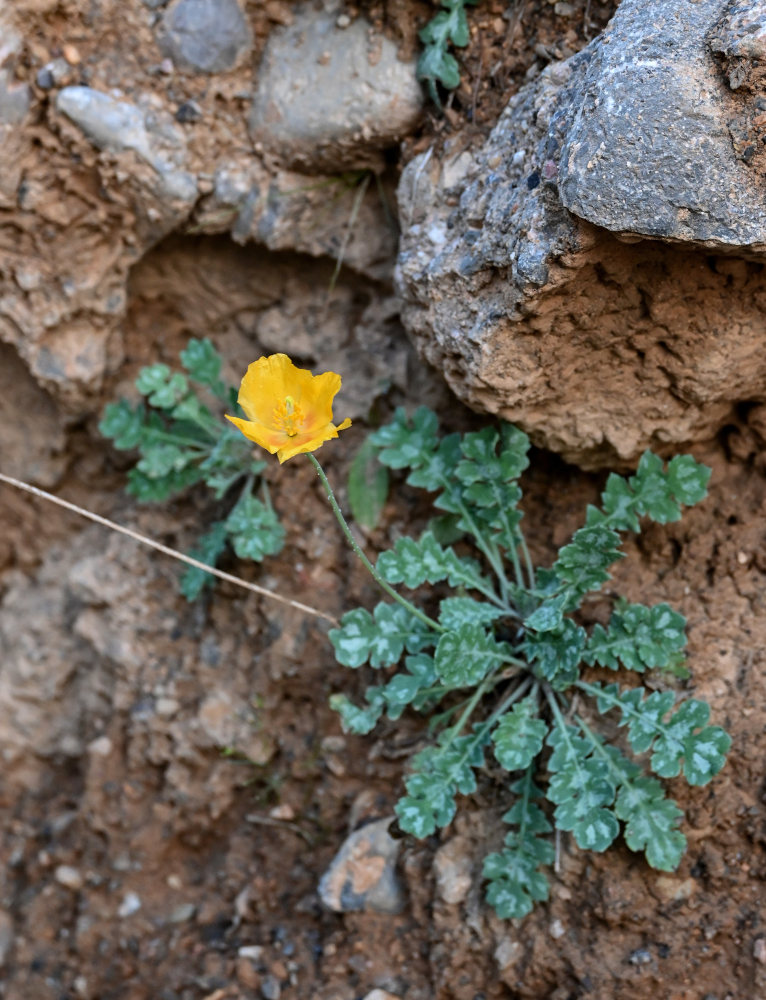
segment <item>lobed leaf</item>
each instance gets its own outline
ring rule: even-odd
[[[210,566],[215,566],[226,545],[228,535],[224,521],[218,521],[213,523],[208,531],[199,538],[196,547],[189,552],[190,556]],[[205,587],[214,583],[215,577],[196,567],[189,567],[181,577],[180,590],[183,596],[189,601],[197,599]]]
[[[527,697],[513,706],[511,710],[502,717],[492,733],[495,755],[500,764],[509,771],[527,769],[537,755],[541,752],[548,727],[544,721],[537,717],[537,703],[535,697]]]
[[[563,690],[575,682],[579,675],[579,665],[581,661],[587,637],[584,629],[568,618],[563,618],[558,629],[539,633],[527,632],[521,648],[530,662],[534,664],[534,674],[547,681],[557,690]]]
[[[410,419],[403,408],[397,408],[393,421],[372,433],[369,438],[375,447],[380,449],[379,459],[383,464],[395,469],[409,468],[414,469],[420,468],[438,447],[438,421],[436,415],[426,407],[419,407]]]
[[[238,557],[260,561],[268,555],[277,554],[284,545],[285,531],[275,511],[251,494],[245,494],[234,507],[225,522],[232,546]]]
[[[571,542],[560,550],[558,558],[552,567],[558,577],[566,586],[573,600],[579,598],[587,592],[599,589],[602,584],[611,578],[607,570],[609,566],[624,555],[619,550],[620,539],[616,531],[605,524],[590,524],[576,531]]]
[[[362,608],[354,609],[343,616],[340,627],[329,631],[329,637],[334,647],[336,658],[341,665],[356,668],[369,661],[374,668],[392,666],[399,661],[405,649],[413,654],[433,642],[434,636],[414,615],[401,605],[380,602],[374,610],[374,616]]]
[[[208,338],[198,339],[189,339],[187,346],[180,354],[181,362],[191,378],[200,384],[208,388],[211,392],[225,403],[228,403],[228,391],[226,386],[220,378],[220,374],[222,366],[222,358]]]
[[[644,688],[620,691],[617,685],[584,684],[580,681],[579,686],[590,693],[596,694],[599,711],[604,712],[614,708],[621,708],[620,725],[628,725],[628,741],[637,753],[652,751],[650,762],[653,771],[661,777],[676,777],[682,770],[689,784],[704,785],[721,770],[731,743],[730,738],[721,727],[707,725],[710,709],[706,703],[692,699],[683,702],[673,715],[664,720],[676,701],[673,691],[653,692],[644,699]]]
[[[599,624],[594,627],[582,657],[590,665],[596,664],[616,670],[621,666],[640,672],[652,668],[665,668],[677,662],[678,656],[686,645],[685,618],[665,603],[649,607],[639,604],[628,604],[624,602],[618,605],[606,629]]]
[[[141,394],[147,397],[149,403],[160,409],[171,410],[188,394],[189,390],[187,379],[181,373],[173,373],[166,364],[159,363],[142,368],[135,382],[136,387]]]
[[[539,869],[540,865],[552,864],[554,857],[554,847],[538,835],[550,832],[552,827],[535,801],[541,794],[532,779],[532,769],[528,768],[526,774],[510,788],[520,797],[503,817],[504,821],[517,827],[506,835],[503,850],[486,856],[482,873],[490,883],[487,889],[487,899],[502,919],[514,918],[519,919],[527,915],[537,901],[548,899],[549,887],[547,879]]]
[[[499,642],[481,626],[476,624],[464,624],[456,629],[443,633],[438,640],[435,655],[435,667],[438,678],[449,688],[466,687],[480,683],[488,673],[507,659],[510,653],[510,648],[505,642]]]

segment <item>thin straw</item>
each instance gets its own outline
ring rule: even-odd
[[[273,591],[207,565],[202,562],[160,543],[129,528],[123,526],[25,482],[0,473],[0,481],[46,500],[117,532],[127,536],[140,543],[193,567],[209,573],[218,578],[308,614],[325,620],[337,626],[338,622],[334,617],[315,608],[283,596]]]

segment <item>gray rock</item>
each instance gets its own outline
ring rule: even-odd
[[[237,0],[177,0],[168,9],[163,18],[158,37],[160,48],[178,67],[195,72],[208,73],[219,73],[232,69],[249,50],[252,44],[251,30]]]
[[[56,109],[72,120],[98,148],[116,152],[132,150],[156,171],[166,194],[183,202],[193,203],[197,195],[197,182],[193,175],[179,168],[172,159],[182,159],[182,155],[171,158],[166,151],[168,146],[183,151],[184,141],[181,131],[162,126],[135,104],[116,99],[92,88],[83,86],[70,86],[61,90],[56,99]]]
[[[766,203],[759,160],[747,165],[733,138],[749,96],[733,92],[701,33],[713,27],[722,5],[705,0],[690,5],[677,0],[623,0],[606,33],[572,58],[550,66],[512,98],[482,149],[424,153],[406,165],[398,190],[402,233],[395,280],[403,301],[402,319],[420,351],[468,405],[516,422],[538,443],[587,468],[633,464],[646,447],[669,451],[712,437],[729,418],[733,404],[766,394],[766,360],[761,361],[762,320],[757,263],[732,259],[733,252],[751,258],[766,252]],[[726,250],[727,257],[711,263],[710,249]]]
[[[754,92],[762,91],[766,69],[766,5],[749,0],[730,0],[709,37],[710,50],[721,59],[731,89],[736,90],[743,87]]]
[[[31,100],[29,88],[27,84],[14,79],[12,74],[5,70],[0,70],[0,125],[10,125],[17,124],[23,120],[29,109]]]
[[[766,204],[761,183],[732,152],[729,93],[723,77],[710,56],[706,37],[715,27],[721,12],[721,0],[655,0],[654,4],[631,0],[623,4],[603,36],[593,45],[577,109],[559,156],[559,193],[564,206],[579,217],[609,230],[684,241],[721,249],[751,249],[766,253]],[[728,39],[757,38],[740,22]],[[760,20],[753,18],[754,26],[763,31],[766,12],[762,8]]]
[[[297,11],[293,24],[270,33],[259,70],[250,119],[252,139],[292,167],[328,170],[379,165],[381,150],[394,144],[411,131],[421,115],[423,96],[415,75],[415,63],[399,61],[395,43],[381,35],[372,36],[371,25],[361,17],[344,28],[338,28],[337,5],[318,13],[311,4]]]
[[[4,967],[10,954],[14,938],[14,928],[13,921],[10,914],[5,910],[0,910],[0,970]]]
[[[387,833],[393,817],[387,817],[368,824],[353,832],[342,845],[319,884],[320,899],[325,906],[337,912],[368,911],[391,914],[400,913],[405,903],[403,887],[396,871],[396,866],[400,844]]]

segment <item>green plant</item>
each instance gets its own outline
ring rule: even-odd
[[[583,628],[576,615],[584,600],[610,579],[609,566],[622,557],[620,532],[640,532],[642,517],[662,524],[680,519],[682,507],[704,499],[710,471],[689,456],[677,456],[668,463],[646,451],[633,477],[609,476],[598,507],[588,506],[585,522],[549,568],[533,568],[522,530],[520,476],[528,464],[528,437],[511,425],[439,437],[435,414],[421,407],[410,420],[402,410],[370,439],[385,467],[407,471],[407,483],[435,493],[434,504],[443,514],[416,540],[404,536],[379,556],[374,572],[394,601],[349,611],[330,635],[338,661],[351,669],[367,664],[381,672],[404,665],[366,692],[366,704],[360,707],[340,693],[330,699],[348,732],[369,733],[383,714],[396,721],[408,706],[428,716],[435,740],[415,756],[396,811],[401,829],[422,839],[450,822],[456,811],[456,795],[473,793],[488,750],[511,777],[512,803],[503,818],[509,827],[503,848],[485,858],[486,897],[501,917],[523,917],[550,891],[543,868],[553,861],[552,829],[571,832],[579,847],[603,852],[623,830],[625,842],[658,870],[674,870],[685,849],[680,810],[657,780],[682,774],[691,785],[705,785],[722,767],[731,740],[721,728],[709,725],[710,706],[692,698],[681,698],[658,677],[650,689],[586,679],[583,668],[664,672],[666,679],[684,678],[685,618],[665,603],[648,606],[617,600],[608,624]],[[646,756],[653,776],[599,731],[600,716],[615,711],[632,753]],[[416,605],[395,592],[392,584],[416,590],[426,584],[436,589]]]
[[[185,373],[172,371],[166,364],[154,364],[143,368],[134,384],[144,400],[134,405],[124,399],[107,405],[98,429],[120,450],[138,451],[138,461],[128,474],[127,490],[141,502],[161,502],[203,481],[220,501],[235,485],[241,488],[227,516],[212,523],[190,554],[211,567],[215,565],[229,543],[238,557],[258,561],[281,550],[285,533],[270,502],[266,484],[258,477],[266,462],[253,460],[251,444],[218,413],[225,407],[238,410],[236,389],[226,387],[220,376],[222,360],[209,340],[191,340],[179,356]],[[183,575],[180,586],[186,599],[193,601],[214,578],[200,569],[190,568]],[[257,488],[262,497],[253,494]]]
[[[431,99],[440,107],[441,105],[436,85],[437,81],[448,90],[457,88],[460,83],[460,70],[457,60],[449,51],[449,46],[464,47],[468,44],[470,38],[465,6],[477,4],[479,0],[440,0],[442,8],[419,33],[420,40],[425,44],[417,65],[417,78],[426,83]]]

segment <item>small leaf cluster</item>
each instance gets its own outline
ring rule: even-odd
[[[418,34],[424,45],[416,69],[417,78],[425,83],[434,102],[440,107],[439,95],[436,86],[437,82],[447,89],[452,90],[460,85],[460,69],[457,61],[449,50],[450,46],[465,47],[468,43],[470,38],[466,12],[466,6],[477,4],[478,0],[441,0],[441,9]]]
[[[522,528],[520,477],[528,465],[529,439],[512,425],[441,437],[435,415],[423,406],[410,417],[402,409],[369,439],[385,468],[404,472],[407,484],[430,491],[438,515],[418,539],[403,537],[377,558],[376,573],[397,599],[349,611],[330,635],[338,662],[350,668],[372,667],[382,680],[368,687],[362,706],[340,693],[330,699],[347,732],[369,733],[383,716],[396,721],[407,708],[428,715],[434,740],[414,756],[396,812],[401,829],[423,839],[453,820],[459,796],[475,792],[479,775],[490,767],[507,772],[511,803],[503,818],[509,829],[501,849],[489,854],[484,865],[488,901],[502,917],[521,918],[548,895],[553,831],[569,832],[580,848],[603,852],[621,833],[630,849],[643,852],[650,866],[667,872],[677,867],[685,848],[680,810],[657,779],[683,776],[692,786],[708,783],[722,768],[731,738],[709,720],[710,706],[673,690],[684,677],[685,618],[664,602],[649,606],[616,599],[608,622],[586,629],[577,618],[583,602],[611,579],[610,567],[622,557],[622,534],[640,531],[644,518],[662,524],[680,519],[682,509],[705,498],[710,471],[687,455],[665,462],[647,451],[633,476],[609,475],[598,506],[588,506],[584,521],[549,568],[533,567]],[[649,687],[587,681],[585,669],[593,667],[609,671],[656,672]],[[618,747],[605,741],[600,717],[609,716],[625,734]],[[394,586],[424,593],[416,604]]]
[[[240,494],[227,516],[214,522],[189,554],[206,565],[215,566],[229,545],[239,557],[258,561],[281,550],[285,534],[259,475],[266,463],[252,458],[252,446],[234,426],[223,419],[223,409],[238,413],[237,390],[226,386],[221,377],[222,359],[208,339],[191,339],[179,356],[183,371],[173,371],[167,364],[157,363],[142,368],[134,384],[142,398],[136,404],[124,399],[107,405],[98,429],[118,450],[137,451],[139,458],[128,474],[127,491],[142,502],[162,502],[198,483],[205,483],[219,501],[235,486],[242,486]],[[182,576],[180,590],[188,600],[194,600],[214,578],[208,572],[192,567]],[[253,490],[259,486],[262,498],[255,497]]]

